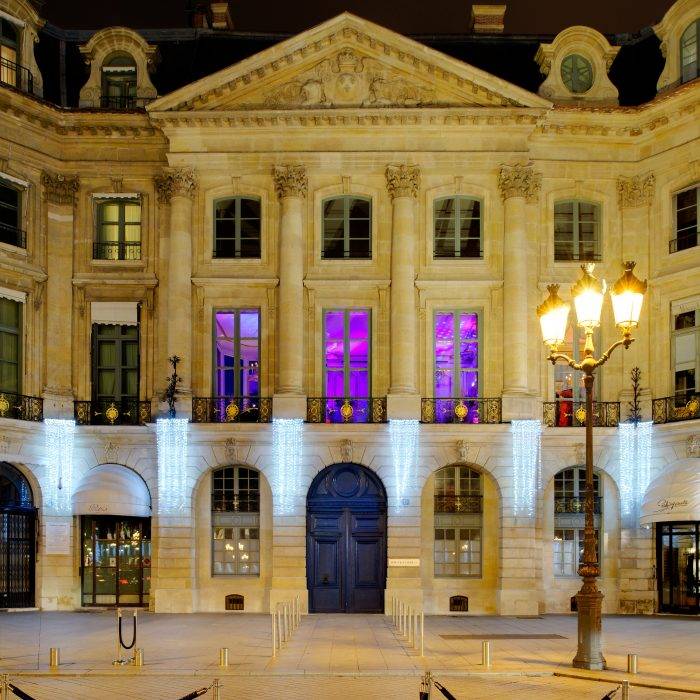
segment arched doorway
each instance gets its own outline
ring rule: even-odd
[[[382,613],[384,609],[384,593],[386,582],[386,558],[387,498],[383,484],[374,472],[358,464],[340,463],[329,466],[318,474],[312,482],[307,498],[307,580],[310,612]]]
[[[28,481],[17,468],[6,462],[0,462],[0,608],[21,608],[34,606],[35,553],[36,549],[36,509],[34,505],[32,492]]]

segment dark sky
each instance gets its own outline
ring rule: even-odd
[[[404,34],[459,33],[467,30],[471,3],[456,0],[231,0],[235,29],[242,31],[297,33],[346,10]],[[511,34],[554,34],[566,27],[576,24],[588,25],[606,33],[634,32],[659,21],[674,0],[510,0],[505,18],[505,32]],[[124,25],[133,28],[176,27],[188,26],[185,0],[46,0],[39,14],[54,24],[64,28],[96,29],[112,25]]]

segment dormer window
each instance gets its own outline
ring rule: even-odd
[[[588,91],[591,87],[593,83],[593,69],[589,60],[579,54],[570,54],[563,59],[561,66],[561,73],[563,82],[570,92],[577,94],[582,94]]]
[[[110,109],[134,109],[137,105],[137,70],[135,61],[131,56],[124,54],[117,54],[108,59],[102,66],[102,89],[101,106]]]
[[[700,32],[700,19],[694,21],[686,28],[681,37],[680,45],[681,79],[682,83],[691,81],[700,76],[698,58],[698,48]]]
[[[0,82],[6,84],[13,86],[18,86],[18,35],[16,27],[5,19],[0,18]]]

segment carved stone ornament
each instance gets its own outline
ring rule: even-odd
[[[78,176],[69,176],[46,172],[42,172],[41,181],[45,200],[54,204],[74,204],[79,187],[79,180]]]
[[[119,448],[118,444],[111,441],[106,441],[103,446],[103,463],[116,463],[118,459]]]
[[[157,193],[158,201],[163,204],[168,204],[173,196],[182,196],[193,198],[197,190],[197,182],[196,175],[193,169],[189,168],[174,168],[166,171],[161,175],[155,177],[155,185]]]
[[[511,197],[523,197],[532,202],[539,194],[541,186],[542,175],[534,170],[531,165],[519,164],[513,165],[505,165],[501,167],[498,177],[498,184],[503,201]]]
[[[458,440],[456,444],[456,448],[458,456],[458,461],[461,463],[467,463],[469,460],[469,450],[470,446],[467,440]]]
[[[618,197],[618,201],[620,208],[641,206],[642,205],[650,205],[653,199],[655,184],[655,177],[652,173],[644,176],[635,176],[631,178],[620,178],[617,183]]]
[[[3,433],[0,437],[0,454],[6,454],[9,452],[10,442],[9,438],[5,435]]]
[[[418,194],[420,183],[420,167],[416,165],[397,164],[397,165],[392,164],[387,166],[385,174],[388,191],[392,199],[399,197],[411,197],[416,198]]]
[[[290,197],[305,197],[308,189],[308,183],[306,169],[304,165],[286,165],[273,167],[273,177],[276,191],[279,198]]]
[[[574,459],[576,464],[581,465],[585,465],[586,458],[585,443],[578,443],[574,445]]]
[[[227,462],[232,463],[238,463],[240,460],[240,449],[241,445],[239,441],[234,438],[228,438],[225,442],[225,453]]]
[[[332,57],[324,59],[305,72],[265,93],[262,98],[262,104],[244,105],[248,107],[263,107],[269,109],[286,109],[330,107],[415,107],[435,104],[435,93],[431,86],[420,84],[414,80],[408,80],[371,57],[363,56],[348,48],[344,48]]]
[[[687,440],[687,457],[700,457],[700,435],[690,435]]]
[[[341,462],[347,463],[352,462],[352,456],[353,450],[352,441],[349,439],[343,439],[340,444],[340,454]]]

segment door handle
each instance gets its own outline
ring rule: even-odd
[[[323,585],[328,585],[329,581],[329,577],[328,574],[324,574],[322,577],[322,581],[321,581]]]

